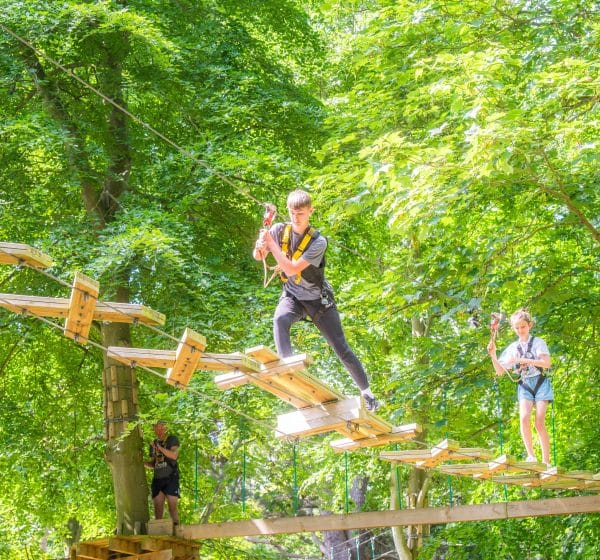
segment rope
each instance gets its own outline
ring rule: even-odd
[[[557,443],[555,423],[555,410],[554,401],[552,401],[551,406],[551,415],[552,437],[553,461],[556,466],[558,464],[557,459]]]
[[[298,491],[297,468],[297,443],[298,442],[294,441],[293,448],[293,507],[294,515],[298,515]]]
[[[345,513],[348,514],[349,512],[349,488],[348,457],[348,451],[344,451],[345,463]]]
[[[496,378],[494,381],[496,391],[497,407],[496,405],[497,411],[498,425],[499,439],[500,453],[503,454],[503,425],[501,413],[501,409],[500,394],[499,385]],[[507,486],[506,484],[503,485],[504,499],[506,503],[508,500],[508,491]]]
[[[243,461],[242,484],[242,512],[245,513],[246,509],[246,487],[247,465],[247,456],[246,443],[244,443],[243,448]]]
[[[443,413],[444,417],[443,418],[446,429],[445,433],[445,437],[447,440],[449,436],[448,429],[448,425],[447,402],[447,392],[445,384],[443,390]],[[452,508],[453,505],[453,493],[452,476],[448,474],[447,479],[449,494],[449,503]]]

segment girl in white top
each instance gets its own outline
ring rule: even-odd
[[[535,405],[535,426],[539,439],[542,452],[542,461],[550,465],[550,449],[549,438],[545,423],[545,417],[548,404],[554,399],[549,378],[542,371],[551,367],[550,355],[546,343],[539,337],[531,338],[530,331],[534,324],[530,314],[525,309],[520,309],[511,316],[510,323],[519,339],[507,347],[498,359],[496,353],[496,346],[493,339],[489,342],[487,350],[492,360],[496,374],[501,376],[511,368],[521,375],[521,380],[518,387],[518,393],[520,417],[520,430],[527,453],[527,462],[536,462],[532,439],[531,420],[532,412]]]

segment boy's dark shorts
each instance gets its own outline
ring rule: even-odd
[[[179,476],[171,476],[165,478],[157,479],[153,479],[151,488],[152,494],[152,498],[156,497],[161,491],[168,496],[173,496],[180,497]]]

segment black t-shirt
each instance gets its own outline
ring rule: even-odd
[[[155,450],[153,446],[150,446],[150,456],[154,464],[154,478],[165,478],[173,475],[178,474],[178,464],[176,460],[170,459],[163,455],[159,450]],[[164,442],[157,439],[153,440],[162,447],[169,450],[180,445],[180,443],[177,437],[173,435],[169,435]]]

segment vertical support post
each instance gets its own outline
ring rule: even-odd
[[[345,451],[345,514],[349,513],[349,494],[348,473],[348,453],[349,452]]]

